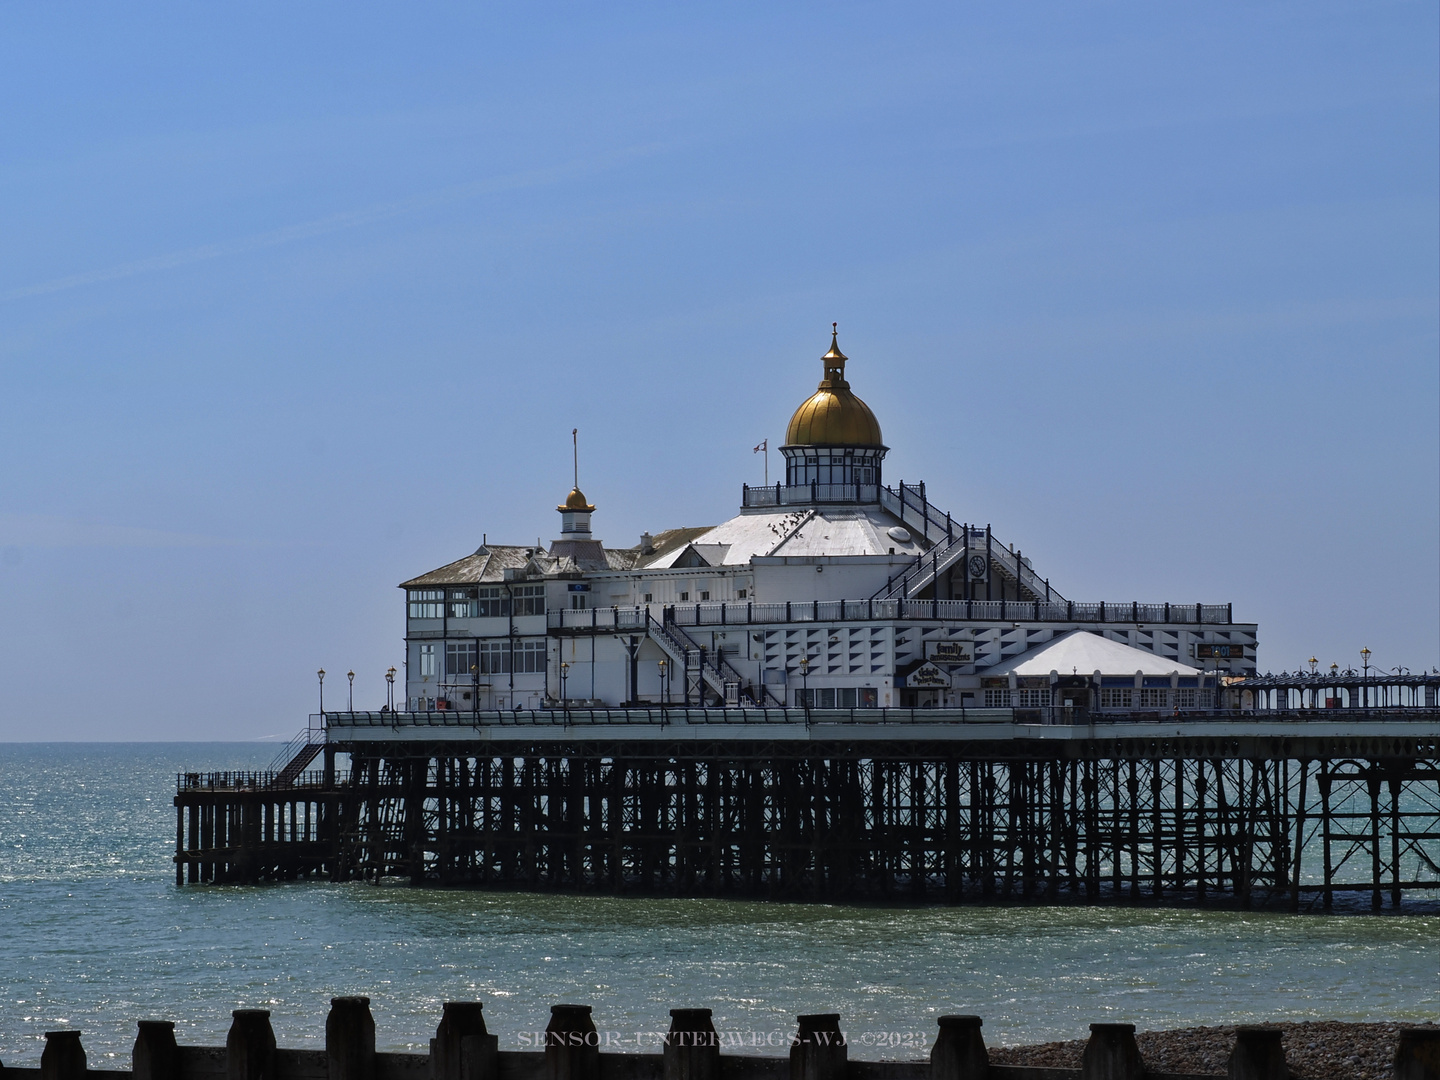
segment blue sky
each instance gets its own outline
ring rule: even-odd
[[[1428,3],[616,6],[8,5],[0,32],[0,739],[245,738],[293,732],[314,703],[314,670],[356,671],[356,705],[377,705],[404,631],[398,582],[494,541],[552,539],[576,425],[597,534],[623,547],[644,531],[722,521],[762,470],[752,445],[780,441],[788,414],[812,389],[836,319],[854,387],[875,409],[891,448],[886,478],[928,481],[933,501],[1019,545],[1068,597],[1093,601],[1227,602],[1260,626],[1261,668],[1354,661],[1365,644],[1383,667],[1440,662],[1440,213],[1440,8]]]

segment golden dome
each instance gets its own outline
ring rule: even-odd
[[[844,368],[847,358],[838,348],[838,326],[832,332],[831,349],[822,357],[824,375],[815,394],[801,404],[790,419],[785,440],[787,445],[809,445],[878,447],[883,445],[880,427],[873,413],[865,403],[852,393],[844,375]]]
[[[583,493],[577,487],[572,490],[563,504],[556,508],[562,512],[570,511],[593,512],[595,507],[589,504]]]

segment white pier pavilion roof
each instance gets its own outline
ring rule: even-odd
[[[662,553],[643,564],[648,569],[704,565],[744,565],[757,556],[812,556],[917,555],[927,549],[896,517],[876,505],[821,505],[799,509],[772,509],[747,511],[698,535],[688,543]]]
[[[988,676],[1010,675],[1043,676],[1053,671],[1066,675],[1074,673],[1089,675],[1097,671],[1111,675],[1132,675],[1136,673],[1158,676],[1176,673],[1187,676],[1200,675],[1199,670],[1174,660],[1167,660],[1155,653],[1123,644],[1088,630],[1074,630],[1061,635],[1049,642],[1014,657],[1010,662],[987,669],[984,674]]]

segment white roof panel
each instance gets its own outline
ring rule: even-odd
[[[1015,657],[1008,662],[983,670],[986,676],[1015,674],[1035,676],[1046,675],[1053,671],[1063,674],[1091,674],[1098,670],[1103,675],[1134,675],[1137,671],[1145,675],[1167,675],[1177,672],[1182,675],[1199,675],[1198,669],[1116,641],[1087,630],[1073,630]]]

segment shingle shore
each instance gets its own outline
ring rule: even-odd
[[[1412,1023],[1355,1023],[1331,1021],[1277,1023],[1269,1026],[1280,1028],[1292,1080],[1391,1080],[1393,1061],[1401,1028],[1424,1026]],[[1198,1027],[1163,1031],[1137,1032],[1136,1039],[1147,1068],[1157,1071],[1224,1075],[1235,1036],[1235,1027]],[[1084,1039],[1024,1046],[989,1048],[990,1063],[1072,1068],[1079,1068],[1085,1044]]]

